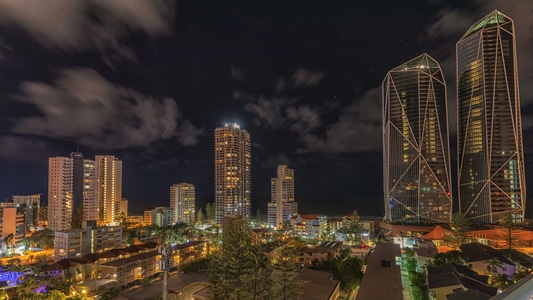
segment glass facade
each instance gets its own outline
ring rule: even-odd
[[[459,209],[467,218],[479,223],[495,223],[510,213],[516,223],[524,220],[525,204],[525,177],[523,159],[522,135],[514,29],[513,21],[498,11],[494,11],[469,29],[457,44],[457,64],[456,68],[458,109],[458,163]]]
[[[406,221],[419,222],[423,221],[450,222],[452,209],[450,157],[449,153],[445,81],[439,64],[426,53],[390,71],[384,80],[382,85],[383,107],[384,196],[386,216],[389,221]]]

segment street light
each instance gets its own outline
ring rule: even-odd
[[[171,269],[173,265],[173,261],[170,259],[171,247],[170,245],[161,245],[158,252],[162,254],[162,258],[160,262],[160,268],[163,272],[163,291],[162,300],[167,300],[168,291],[168,273],[170,269]]]

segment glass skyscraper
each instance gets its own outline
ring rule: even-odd
[[[519,93],[514,28],[513,20],[498,11],[494,11],[472,26],[463,36],[456,45],[457,51],[456,68],[458,111],[458,164],[459,210],[468,218],[477,223],[495,223],[510,213],[515,222],[522,222],[524,218],[526,194]]]
[[[251,149],[250,134],[246,131],[240,128],[239,124],[231,123],[215,129],[215,198],[216,220],[217,224],[221,224],[224,217],[228,215],[239,215],[248,220],[251,216]]]
[[[450,156],[449,151],[449,139],[447,121],[446,88],[444,78],[439,64],[426,53],[389,71],[382,84],[383,112],[384,195],[386,217],[390,221],[404,221],[419,222],[423,221],[450,222],[452,209]]]

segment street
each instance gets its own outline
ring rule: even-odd
[[[162,294],[162,286],[163,280],[158,280],[147,286],[139,286],[132,289],[124,293],[122,293],[113,299],[123,299],[125,298],[129,300],[154,300],[158,296]],[[168,284],[168,291],[176,291],[183,288],[188,285],[194,282],[207,282],[207,273],[203,272],[191,272],[182,274],[178,273],[169,275]]]

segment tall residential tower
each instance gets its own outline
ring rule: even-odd
[[[72,152],[70,157],[53,157],[49,158],[48,182],[48,227],[54,231],[61,230],[66,230],[75,227],[81,227],[81,220],[90,220],[93,216],[90,208],[93,204],[96,198],[96,180],[94,168],[94,161],[90,160],[84,159],[82,153],[76,152]]]
[[[271,227],[282,227],[283,223],[289,221],[291,216],[298,214],[298,206],[295,201],[294,182],[294,169],[288,169],[287,165],[279,165],[277,171],[277,177],[271,179],[271,201],[268,205],[268,222]]]
[[[524,218],[526,197],[522,134],[515,37],[513,20],[498,11],[494,11],[469,28],[457,44],[456,73],[457,83],[458,117],[457,131],[458,141],[458,165],[459,209],[467,218],[479,223],[495,223],[510,214],[515,222],[522,222]]]
[[[251,217],[251,149],[250,134],[235,123],[231,123],[215,129],[215,198],[216,222],[220,225],[225,215],[240,215],[247,219]]]
[[[181,183],[179,184],[173,184],[170,188],[170,207],[174,212],[174,222],[181,222],[189,224],[193,224],[195,221],[195,187],[193,184],[185,183]]]
[[[122,162],[114,156],[108,155],[95,156],[96,165],[97,183],[98,222],[102,224],[110,224],[119,221],[120,211],[120,203],[122,199]]]
[[[446,97],[446,88],[444,78],[439,64],[427,54],[424,54],[389,71],[382,84],[383,114],[384,195],[386,218],[391,221],[419,221],[450,222],[452,209],[450,156],[449,152]]]

